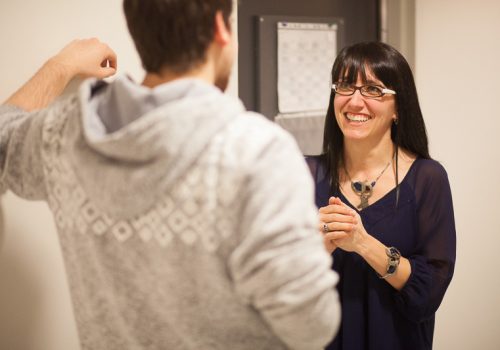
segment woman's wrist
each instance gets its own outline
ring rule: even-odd
[[[372,236],[365,232],[365,233],[361,234],[359,239],[358,240],[356,245],[355,252],[366,260],[366,257],[370,252],[373,248],[373,242],[374,238]]]

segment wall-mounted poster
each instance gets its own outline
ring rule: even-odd
[[[277,22],[278,43],[277,47],[278,69],[278,110],[280,114],[303,112],[313,112],[324,115],[326,111],[330,94],[330,73],[332,65],[337,53],[337,32],[338,24],[320,23]]]

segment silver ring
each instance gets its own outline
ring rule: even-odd
[[[330,232],[329,228],[328,227],[327,223],[324,223],[323,226],[323,232],[326,233]]]

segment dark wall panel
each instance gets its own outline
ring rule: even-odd
[[[257,44],[257,30],[255,22],[256,15],[276,15],[318,17],[343,17],[345,28],[345,44],[349,45],[357,42],[371,40],[378,40],[379,26],[379,0],[240,0],[238,8],[239,66],[238,74],[239,82],[239,96],[249,110],[256,110],[257,62],[256,58]]]

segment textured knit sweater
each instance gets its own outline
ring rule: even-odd
[[[110,84],[90,80],[83,83],[78,92],[57,101],[46,109],[31,114],[6,105],[0,108],[0,186],[24,198],[47,201],[53,213],[60,239],[82,349],[102,350],[153,349],[320,349],[332,339],[340,318],[339,304],[334,286],[337,280],[317,229],[312,180],[295,143],[289,135],[259,115],[245,111],[241,102],[198,80],[182,79],[150,89],[137,85],[122,76]]]

